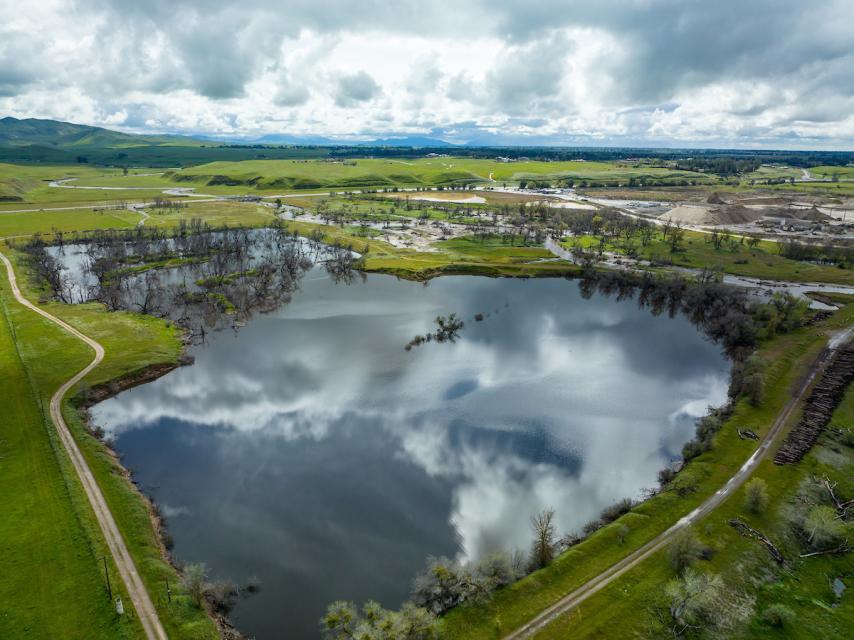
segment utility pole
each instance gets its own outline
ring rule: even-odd
[[[103,560],[106,580],[107,587],[110,600],[112,600],[112,594],[110,580],[107,563],[106,556],[103,556]]]

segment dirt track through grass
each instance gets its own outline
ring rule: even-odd
[[[63,399],[67,392],[103,360],[105,351],[99,343],[86,336],[65,322],[30,303],[20,292],[12,265],[6,256],[0,253],[0,259],[4,263],[13,295],[19,303],[54,323],[84,342],[94,350],[95,356],[87,366],[69,379],[55,392],[50,401],[50,414],[63,445],[76,471],[95,514],[114,560],[148,639],[153,640],[167,640],[167,636],[149,595],[142,581],[104,497],[86,461],[71,434],[62,416],[61,408]]]

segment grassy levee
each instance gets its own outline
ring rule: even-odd
[[[854,285],[854,269],[818,264],[795,260],[779,255],[777,243],[762,240],[755,249],[739,242],[733,250],[725,243],[719,250],[711,243],[709,234],[686,230],[684,239],[677,251],[673,252],[669,243],[662,240],[659,232],[647,246],[642,246],[636,239],[635,246],[639,258],[691,269],[718,268],[728,274],[763,279],[797,282],[818,282],[831,284]],[[571,247],[576,240],[584,248],[595,250],[599,245],[599,239],[592,236],[585,236],[574,239],[568,239],[563,242],[564,246]],[[621,240],[609,239],[604,250],[611,252],[626,253]]]
[[[42,305],[45,309],[101,343],[106,351],[105,359],[69,395],[63,405],[63,414],[104,495],[169,636],[175,638],[198,640],[218,637],[215,626],[205,613],[194,607],[178,585],[178,575],[164,559],[147,503],[128,478],[126,473],[108,449],[88,432],[72,399],[88,386],[133,376],[151,366],[175,362],[182,351],[178,330],[161,320],[129,313],[109,313],[99,304],[71,305],[49,302]],[[17,333],[24,365],[32,372],[32,379],[39,382],[36,392],[46,406],[51,394],[65,380],[91,360],[91,352],[86,346],[56,328],[50,335],[39,333],[46,321],[22,307],[19,312],[12,312],[13,325]],[[38,301],[42,292],[29,279],[20,253],[8,250],[7,254],[14,263],[22,291],[30,300]],[[61,548],[45,551],[42,562],[66,562],[66,555]],[[75,484],[74,470],[66,465],[62,474],[68,484]],[[168,578],[173,591],[172,602],[167,602],[165,583]],[[113,586],[121,583],[115,571],[112,577]],[[68,637],[69,628],[55,637]],[[98,531],[90,534],[93,539],[101,539]],[[37,411],[39,405],[35,402],[31,410]],[[65,453],[60,451],[57,457],[63,458]],[[97,562],[92,566],[97,575]],[[108,634],[104,637],[122,637]]]
[[[2,489],[2,517],[0,521],[0,637],[11,639],[21,638],[118,639],[143,637],[142,628],[134,616],[117,616],[106,587],[102,560],[106,555],[114,594],[129,602],[83,490],[46,412],[50,397],[66,376],[84,367],[93,356],[88,347],[43,318],[22,307],[13,299],[4,269],[0,283],[0,366],[3,382],[3,411],[0,421],[0,485]]]
[[[697,570],[719,574],[733,591],[752,594],[756,599],[755,613],[747,623],[734,630],[731,637],[765,639],[770,638],[843,640],[849,637],[854,618],[854,601],[849,597],[837,602],[831,590],[831,582],[835,576],[851,576],[854,571],[854,554],[799,559],[799,546],[787,521],[787,511],[793,506],[798,487],[806,478],[827,476],[839,483],[839,494],[849,496],[854,492],[854,449],[836,441],[833,434],[826,432],[811,453],[799,464],[778,466],[768,457],[753,474],[767,483],[770,506],[757,515],[745,509],[745,488],[741,489],[695,526],[695,532],[715,553],[710,560],[696,563]],[[649,607],[666,605],[662,596],[663,586],[676,575],[662,550],[592,597],[577,610],[560,617],[535,636],[542,640],[564,638],[602,638],[613,628],[614,620],[620,620],[621,634],[628,637],[655,629]],[[757,541],[741,537],[727,522],[736,517],[768,536],[782,551],[789,565],[781,570]],[[794,611],[796,623],[778,628],[762,622],[761,614],[770,604],[781,604]],[[831,423],[850,428],[854,421],[854,387],[850,387],[843,401],[835,412]],[[854,314],[849,309],[847,315],[849,325]]]
[[[553,564],[496,593],[484,604],[463,605],[449,612],[443,619],[443,627],[451,640],[482,640],[499,638],[520,627],[563,596],[573,591],[669,527],[718,490],[753,453],[757,443],[737,437],[736,428],[748,428],[763,436],[789,398],[792,390],[803,377],[826,344],[826,336],[814,327],[806,327],[761,344],[759,354],[767,363],[767,394],[763,405],[757,409],[743,400],[738,402],[732,415],[716,436],[714,448],[688,463],[667,490],[646,501],[613,523],[601,529],[557,558]],[[623,634],[623,625],[634,613],[619,606],[628,597],[616,587],[610,586],[582,606],[583,614],[577,618],[588,622],[591,616],[599,614],[602,627],[592,637],[606,637],[606,626],[612,633],[616,621],[620,621],[622,637],[629,637],[632,633]],[[660,553],[656,562],[648,561],[641,567],[631,570],[617,583],[641,600],[659,592],[669,577],[655,571],[662,568]],[[848,305],[823,324],[821,328],[837,328],[854,323],[854,305]],[[577,617],[571,613],[550,626],[545,637],[568,637],[564,625]],[[624,524],[630,529],[624,545],[618,543],[618,530]],[[635,589],[632,585],[638,580],[644,580],[645,591]],[[559,510],[569,505],[552,505]],[[709,517],[718,519],[717,511]]]

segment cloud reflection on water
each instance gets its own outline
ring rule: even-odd
[[[249,535],[264,550],[262,539],[286,528],[289,536],[335,543],[335,530],[390,543],[415,536],[407,528],[422,521],[433,542],[446,535],[431,519],[449,524],[456,538],[446,542],[464,558],[478,558],[497,549],[526,548],[530,538],[529,516],[542,508],[555,507],[560,532],[575,531],[605,506],[653,484],[657,472],[693,433],[692,418],[725,398],[727,366],[717,347],[702,338],[684,319],[655,318],[633,305],[597,297],[585,302],[572,282],[445,278],[425,286],[372,276],[367,283],[345,288],[309,276],[289,307],[252,321],[236,338],[220,333],[209,348],[198,350],[195,364],[97,406],[96,420],[118,436],[118,447],[132,460],[153,444],[134,431],[180,429],[193,436],[187,454],[218,458],[229,477],[262,476],[270,499],[289,501],[294,477],[323,497],[306,502],[299,525],[270,511],[252,483],[232,479],[218,502],[233,505],[240,519],[254,523]],[[402,347],[414,334],[426,332],[433,317],[455,311],[467,323],[457,344],[429,344],[406,353]],[[289,556],[286,565],[304,576],[311,572],[310,551]],[[378,515],[366,523],[352,503],[371,499]],[[159,478],[160,491],[169,494],[168,479]],[[423,557],[443,549],[412,550]],[[353,483],[362,484],[362,493],[350,494]],[[487,313],[484,322],[473,322],[473,315]],[[179,505],[200,498],[185,495]],[[194,515],[205,509],[189,503]]]

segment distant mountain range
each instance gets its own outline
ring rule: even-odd
[[[364,142],[358,142],[355,146],[401,147],[427,147],[431,148],[450,147],[458,146],[443,140],[425,137],[415,136],[408,136],[406,137],[393,137]]]
[[[264,144],[277,145],[340,146],[380,147],[401,147],[440,148],[458,146],[443,140],[420,136],[403,136],[361,141],[344,140],[318,136],[304,135],[269,134],[255,138],[242,138],[226,136],[211,137],[205,139],[222,143],[237,144]]]
[[[456,146],[443,140],[420,136],[403,136],[356,142],[317,136],[299,136],[283,134],[271,134],[252,139],[222,136],[214,137],[200,136],[196,137],[173,135],[142,135],[119,132],[104,128],[45,119],[18,119],[11,117],[0,118],[0,146],[14,147],[39,146],[67,149],[90,147],[109,148],[123,148],[143,146],[199,146],[214,143],[219,144],[341,146],[400,147],[442,148]]]

